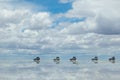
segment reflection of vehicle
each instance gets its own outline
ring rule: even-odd
[[[36,59],[32,59],[38,64],[40,63],[40,58],[38,57],[34,58]]]
[[[60,62],[60,58],[59,57],[55,57],[57,58],[53,59],[56,64],[59,64]]]
[[[70,57],[70,62],[74,63],[72,64],[77,64],[79,62],[76,61],[77,59],[74,55],[71,59]]]
[[[109,57],[109,61],[113,63],[115,63],[115,57],[114,56],[110,58]]]
[[[94,63],[98,63],[98,57],[96,55],[95,57],[91,59]]]
[[[96,55],[95,57],[91,59],[92,61],[96,60],[97,62],[98,58]]]
[[[70,61],[76,61],[76,57],[73,56],[73,58],[70,58]]]
[[[77,58],[74,56],[68,60],[70,60],[70,62],[72,62],[74,64],[78,64]],[[57,57],[52,60],[57,64],[61,63],[60,62],[60,57]],[[33,59],[35,63],[36,62],[38,65],[40,62],[40,57],[37,57]],[[91,59],[93,61],[91,62],[98,63],[98,57],[96,56]],[[108,60],[113,63],[115,63],[115,57],[114,56],[108,59]]]

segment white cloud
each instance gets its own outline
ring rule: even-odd
[[[51,56],[53,56],[57,55],[60,53],[68,54],[73,53],[94,53],[97,55],[107,54],[114,55],[115,53],[119,53],[120,49],[120,37],[119,32],[120,34],[119,21],[120,18],[119,13],[119,0],[99,0],[101,1],[95,0],[76,0],[74,1],[73,2],[73,8],[66,13],[53,15],[49,12],[44,12],[38,11],[40,12],[33,12],[35,11],[30,7],[33,7],[33,5],[28,8],[28,6],[24,8],[24,4],[21,9],[20,6],[15,7],[15,6],[8,2],[6,3],[0,3],[1,7],[0,16],[0,49],[1,53],[12,55],[12,56],[13,61],[2,60],[0,66],[0,79],[3,80],[27,80],[25,79],[34,80],[40,80],[38,79],[45,80],[80,80],[78,79],[87,80],[119,80],[120,78],[119,74],[120,74],[119,64],[110,64],[108,63],[104,64],[91,65],[91,63],[85,64],[81,64],[82,61],[80,61],[80,65],[74,65],[67,63],[65,66],[64,61],[59,65],[51,65],[48,61],[46,65],[43,63],[39,65],[40,64],[31,63],[33,62],[25,60],[20,56],[15,54],[26,54],[24,53],[31,54],[50,53],[54,53],[56,54]],[[62,22],[58,22],[54,28],[52,26],[56,23],[54,23],[57,19],[61,17],[74,17],[81,18],[85,17],[86,19],[82,21],[74,22],[66,22],[68,21]],[[68,0],[60,0],[63,2],[61,3],[66,3],[70,1]],[[23,59],[23,61],[17,61],[15,60],[19,58],[18,57]],[[17,56],[17,58],[13,56],[12,53]],[[108,34],[110,35],[105,35]]]
[[[17,7],[13,9],[7,8],[2,7],[0,13],[0,33],[1,31],[0,38],[1,38],[0,43],[0,48],[3,53],[33,53],[31,54],[38,53],[83,53],[81,52],[88,53],[88,52],[95,53],[101,53],[105,54],[108,49],[108,53],[113,53],[119,51],[120,51],[119,37],[119,19],[120,17],[118,13],[119,13],[118,5],[119,1],[115,0],[115,1],[110,0],[108,5],[107,2],[109,1],[107,0],[102,1],[104,0],[99,1],[93,0],[94,1],[86,0],[77,0],[73,1],[73,8],[66,13],[60,14],[52,14],[49,12],[38,11],[34,12],[34,11],[31,7],[29,8],[30,9],[26,8],[25,9]],[[61,19],[61,17],[67,17],[71,19],[70,17],[76,17],[80,19],[85,17],[85,20],[81,20],[76,22],[68,21],[55,21]],[[12,3],[6,3],[11,6],[13,7],[15,6],[10,5]],[[56,24],[55,27],[54,26],[53,28],[54,24]],[[116,35],[111,35],[113,34],[118,34]],[[105,35],[108,34],[110,35]]]
[[[29,12],[28,10],[11,10],[5,9],[1,9],[0,14],[0,18],[1,22],[0,23],[0,27],[7,27],[11,24],[18,24],[27,17],[28,17],[30,13]]]
[[[32,11],[26,10],[16,10],[2,9],[0,13],[1,21],[1,25],[0,29],[1,33],[0,35],[1,39],[0,44],[1,44],[0,48],[4,48],[2,49],[3,53],[7,51],[10,51],[12,54],[12,50],[14,54],[16,52],[20,53],[17,51],[23,52],[24,50],[25,54],[27,51],[27,53],[31,51],[31,53],[36,52],[34,51],[40,49],[40,48],[42,44],[38,44],[37,42],[39,38],[37,37],[43,38],[44,36],[45,35],[41,36],[38,36],[43,34],[47,35],[46,34],[44,30],[47,30],[52,24],[52,19],[50,17],[49,13],[45,12],[33,13]],[[21,49],[21,51],[19,50],[13,50],[16,49]],[[43,29],[43,33],[41,34],[40,30],[41,32]],[[6,51],[4,51],[5,49]],[[9,50],[6,50],[7,49]]]
[[[84,21],[82,22],[86,24],[83,25],[79,24],[78,25],[79,28],[80,26],[85,28],[87,29],[83,30],[83,32],[92,27],[94,27],[92,31],[93,32],[103,34],[119,34],[120,28],[119,29],[120,23],[119,25],[120,14],[119,16],[120,11],[119,7],[120,1],[116,0],[112,1],[114,0],[99,0],[101,1],[95,0],[77,0],[73,2],[72,9],[67,12],[66,15],[68,17],[78,17],[76,18],[86,17],[86,21]],[[87,30],[90,31],[92,30]],[[73,26],[74,28],[74,25]]]
[[[52,18],[51,18],[49,13],[45,12],[40,12],[36,14],[33,14],[30,20],[30,22],[32,29],[37,29],[35,30],[43,28],[45,29],[50,27],[51,25],[52,27]]]

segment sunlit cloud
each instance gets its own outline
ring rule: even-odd
[[[120,2],[117,0],[114,1],[110,0],[104,0],[99,1],[95,0],[91,1],[87,0],[61,0],[59,6],[63,4],[64,2],[66,3],[70,2],[72,8],[66,9],[66,11],[64,12],[55,12],[55,13],[42,7],[43,5],[38,6],[38,4],[37,3],[33,1],[33,3],[25,0],[20,1],[16,0],[8,0],[6,1],[2,1],[1,5],[0,18],[0,33],[1,31],[0,38],[1,38],[0,43],[0,48],[3,53],[13,53],[38,53],[36,54],[43,53],[86,53],[90,52],[101,53],[105,54],[107,49],[108,50],[108,54],[110,53],[111,54],[116,52],[120,50],[119,46],[119,30],[119,19],[120,17],[118,13],[119,13],[119,4]],[[49,5],[45,7],[48,7],[51,5]],[[58,3],[60,2],[55,2]]]

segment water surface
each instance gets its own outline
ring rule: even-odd
[[[116,56],[116,62],[114,63],[109,62],[108,59],[108,58],[112,56],[106,55],[102,55],[98,56],[99,58],[98,63],[95,63],[91,61],[91,58],[95,56],[94,54],[71,54],[55,55],[50,54],[36,55],[27,55],[29,54],[22,55],[18,55],[14,54],[10,55],[2,55],[1,53],[0,62],[0,80],[36,80],[120,80],[120,60],[119,56]],[[78,63],[74,64],[68,60],[72,57],[75,56],[77,57],[77,62]],[[57,64],[52,60],[57,56],[59,56],[61,59],[59,64]],[[39,56],[41,59],[39,64],[38,64],[32,60],[37,56]]]

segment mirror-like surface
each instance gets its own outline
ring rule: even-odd
[[[69,60],[73,55],[37,55],[38,56],[40,57],[40,62],[38,63],[33,60],[36,56],[36,55],[26,55],[22,56],[14,55],[9,55],[9,58],[2,56],[0,60],[0,80],[81,80],[79,79],[84,80],[119,80],[120,78],[120,62],[119,57],[117,57],[115,62],[113,63],[108,60],[108,58],[111,56],[99,56],[98,55],[99,59],[96,63],[96,61],[92,61],[91,58],[95,56],[93,55],[85,55],[77,54],[76,57],[77,58],[76,62],[72,62]],[[58,63],[53,61],[53,59],[57,56],[61,57],[60,58],[60,60]]]

